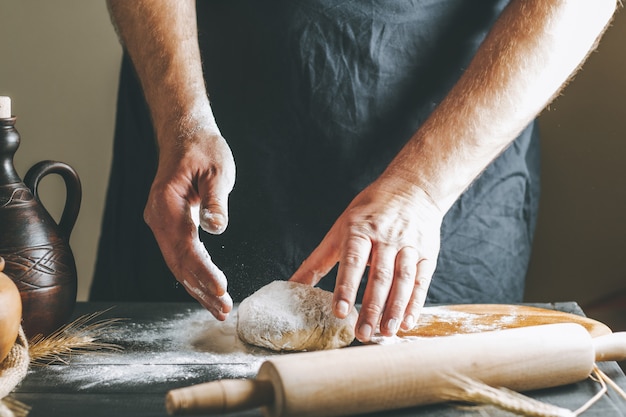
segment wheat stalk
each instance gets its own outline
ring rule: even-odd
[[[602,388],[581,407],[573,411],[542,402],[505,388],[494,388],[474,379],[461,375],[448,375],[448,381],[451,385],[443,392],[443,399],[451,401],[458,401],[484,405],[491,405],[516,414],[531,417],[574,417],[579,416],[587,410],[601,398],[607,391],[607,383],[613,387],[617,387],[616,391],[626,398],[623,391],[595,365],[593,371],[596,377],[590,376],[591,379],[597,381]]]
[[[600,380],[605,382],[606,383],[617,393],[625,400],[626,400],[626,392],[615,383],[612,379],[596,366],[594,370],[600,379]]]
[[[121,347],[115,344],[103,342],[100,339],[105,330],[121,320],[116,318],[97,321],[92,321],[108,310],[97,312],[80,317],[74,321],[60,328],[48,336],[37,335],[32,338],[29,343],[29,352],[31,359],[31,364],[36,365],[47,365],[56,362],[68,363],[65,358],[71,355],[104,350],[113,351],[120,351]]]
[[[602,373],[596,364],[594,364],[593,372],[589,378],[600,383],[601,389],[597,393],[575,412],[577,416],[583,413],[599,400],[603,396],[607,393],[607,388],[606,381],[603,377],[604,374]],[[593,373],[595,373],[595,378],[593,377]]]
[[[567,409],[542,402],[505,388],[495,388],[474,379],[460,375],[448,376],[451,386],[442,393],[443,399],[450,401],[457,401],[485,405],[491,405],[516,414],[531,417],[577,417],[576,413]]]

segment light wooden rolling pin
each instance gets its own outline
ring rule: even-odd
[[[444,401],[440,393],[450,384],[448,377],[452,374],[468,376],[492,386],[521,391],[564,385],[586,379],[590,374],[596,361],[626,359],[626,333],[614,333],[592,339],[584,327],[574,323],[544,325],[490,332],[422,339],[394,345],[368,345],[329,351],[306,352],[275,357],[262,363],[256,379],[222,380],[170,391],[165,399],[169,414],[220,414],[263,406],[263,414],[269,417],[308,416],[342,416],[430,404]]]

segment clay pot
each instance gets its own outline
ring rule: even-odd
[[[6,263],[4,272],[15,282],[21,294],[23,307],[23,327],[28,337],[38,334],[49,334],[60,327],[69,319],[76,302],[77,278],[75,262],[69,243],[70,235],[78,215],[82,193],[79,177],[69,165],[54,161],[43,161],[33,166],[26,174],[22,182],[14,168],[13,159],[21,140],[15,126],[15,117],[0,119],[0,256],[4,258]],[[49,174],[59,174],[66,184],[66,202],[58,225],[39,200],[38,189],[40,180]]]

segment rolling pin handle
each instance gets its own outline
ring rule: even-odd
[[[165,405],[169,415],[215,414],[222,414],[251,409],[273,404],[274,390],[272,382],[249,379],[233,379],[214,381],[169,391],[166,396]]]
[[[608,361],[621,361],[626,360],[626,332],[619,332],[596,337],[592,339],[595,352],[595,359],[597,362]]]

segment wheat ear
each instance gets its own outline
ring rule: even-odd
[[[29,343],[29,351],[32,365],[45,365],[57,362],[67,363],[66,357],[76,354],[105,350],[112,351],[118,351],[122,348],[115,344],[104,342],[99,339],[103,333],[113,325],[122,320],[117,318],[94,321],[102,314],[106,311],[97,312],[80,317],[74,321],[62,327],[48,336],[37,335],[32,338]]]

